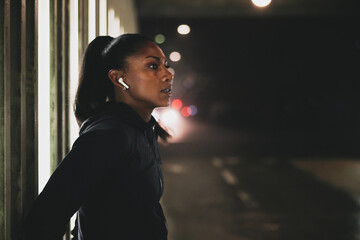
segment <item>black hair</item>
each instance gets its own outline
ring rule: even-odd
[[[140,34],[123,34],[116,38],[113,38],[109,36],[98,36],[89,44],[84,54],[79,78],[79,82],[75,98],[74,109],[75,116],[79,125],[81,125],[84,120],[101,112],[107,104],[115,102],[114,86],[108,76],[108,72],[112,69],[126,69],[127,65],[127,58],[137,53],[145,43],[154,42],[154,41]],[[159,136],[166,142],[166,139],[170,136],[164,129],[159,126],[157,128]]]

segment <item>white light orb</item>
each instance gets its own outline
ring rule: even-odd
[[[255,6],[260,7],[264,7],[268,6],[271,2],[271,0],[252,0],[252,2]]]
[[[183,25],[179,25],[177,29],[178,33],[182,35],[186,35],[190,33],[191,30],[189,26],[185,24],[181,24]]]
[[[180,60],[181,58],[181,54],[179,52],[173,51],[175,52],[170,53],[169,57],[171,61],[176,62]]]
[[[173,109],[168,109],[162,113],[160,118],[163,123],[168,126],[170,126],[177,125],[179,121],[180,117],[180,116],[179,112]]]

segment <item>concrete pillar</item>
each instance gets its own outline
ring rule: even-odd
[[[69,102],[68,90],[69,86],[69,8],[69,0],[54,0],[50,2],[50,82],[51,100],[50,98],[51,118],[50,125],[51,131],[51,172],[54,171],[65,155],[69,150],[69,114],[68,110]]]
[[[0,5],[0,240],[6,240],[19,239],[23,220],[31,206],[38,193],[37,120],[37,22],[38,0],[1,0]],[[51,165],[53,171],[69,150],[69,103],[69,74],[69,0],[50,0],[50,7],[50,53],[51,123]],[[133,0],[125,0],[119,1],[107,0],[107,8],[114,8],[116,17],[120,19],[120,23],[125,32],[137,32],[137,18]],[[79,56],[80,60],[88,42],[88,0],[78,0],[79,8]],[[99,34],[99,0],[96,0],[96,35]]]
[[[21,232],[21,227],[23,219],[37,194],[37,157],[36,94],[37,84],[36,61],[37,57],[36,40],[36,22],[37,0],[30,0],[14,1],[6,0],[1,3],[0,10],[2,19],[0,21],[0,99],[0,140],[1,144],[0,149],[0,239],[18,239]]]

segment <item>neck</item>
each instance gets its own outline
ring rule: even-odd
[[[151,113],[152,115],[153,108],[146,108],[133,103],[134,102],[124,101],[118,101],[126,104],[132,108],[145,122],[149,122],[151,118]]]
[[[138,113],[141,118],[146,122],[149,122],[151,118],[152,110],[153,112],[154,107],[152,107],[146,106],[134,101],[132,98],[126,96],[128,95],[124,94],[120,94],[117,92],[115,92],[115,98],[117,102],[122,102],[130,106],[134,111]],[[122,89],[121,92],[123,91]]]
[[[149,122],[151,118],[151,114],[153,109],[146,109],[140,108],[137,106],[133,106],[135,105],[127,104],[134,109],[145,122]]]

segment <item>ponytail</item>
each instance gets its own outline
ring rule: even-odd
[[[102,53],[104,49],[113,39],[111,36],[98,36],[89,44],[84,54],[79,77],[79,83],[75,98],[74,109],[75,116],[79,125],[87,118],[97,113],[98,111],[105,103],[114,101],[114,90],[111,82],[107,75],[103,61]]]

